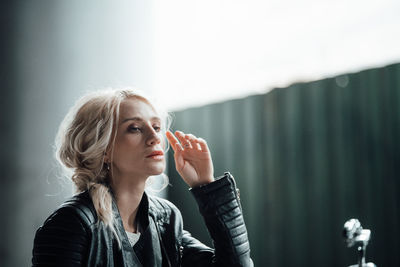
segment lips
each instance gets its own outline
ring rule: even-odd
[[[164,152],[160,150],[156,151],[154,151],[150,154],[146,157],[148,158],[158,156],[163,156],[164,154]]]

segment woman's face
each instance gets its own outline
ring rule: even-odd
[[[135,98],[129,98],[122,101],[120,106],[119,123],[116,136],[112,160],[113,173],[117,175],[128,176],[133,176],[145,178],[151,175],[157,175],[163,172],[165,168],[165,159],[163,149],[165,140],[162,136],[161,127],[161,121],[158,115],[152,106],[142,100]]]

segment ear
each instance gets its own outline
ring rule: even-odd
[[[104,156],[104,161],[105,163],[109,163],[110,161],[109,157],[109,153],[107,151]]]

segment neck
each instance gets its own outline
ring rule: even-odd
[[[121,176],[117,177],[113,177],[112,182],[112,187],[116,201],[123,224],[126,231],[131,232],[137,232],[137,214],[140,203],[144,192],[146,179],[137,179],[134,177],[124,177]]]

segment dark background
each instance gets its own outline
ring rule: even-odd
[[[400,266],[399,242],[400,200],[399,194],[400,148],[398,140],[400,125],[400,63],[384,67],[312,82],[295,84],[287,88],[277,88],[269,93],[175,112],[175,123],[173,128],[195,133],[207,140],[212,152],[215,168],[215,176],[222,175],[224,171],[231,171],[240,189],[244,215],[249,234],[252,256],[256,266],[346,266],[357,262],[356,248],[347,249],[341,235],[344,222],[351,218],[358,218],[363,227],[372,231],[372,238],[367,250],[367,259],[380,266]],[[171,171],[170,176],[173,183],[168,192],[168,196],[182,211],[186,228],[203,241],[211,245],[206,229],[197,211],[193,208],[196,204],[188,192],[185,184],[179,180],[176,172]],[[169,169],[173,170],[173,164],[170,160]]]

